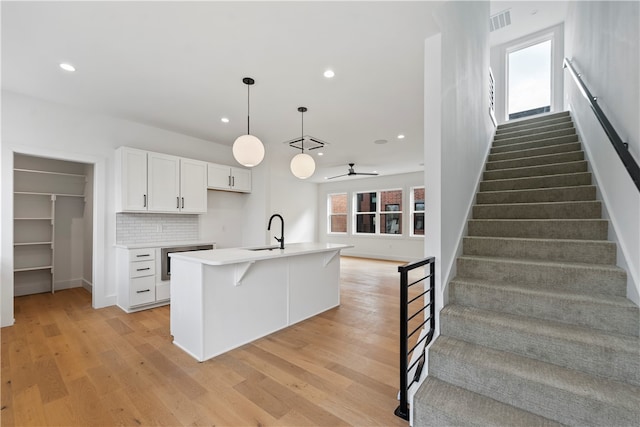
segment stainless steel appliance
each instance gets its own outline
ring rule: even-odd
[[[170,280],[171,276],[171,260],[169,256],[170,253],[191,251],[208,250],[215,248],[211,243],[206,245],[183,246],[177,247],[171,247],[161,248],[161,281]]]

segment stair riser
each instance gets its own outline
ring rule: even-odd
[[[486,170],[496,170],[534,166],[570,162],[579,161],[584,160],[584,154],[581,150],[576,152],[563,153],[541,156],[527,157],[518,159],[490,162],[486,163]]]
[[[505,131],[501,132],[496,132],[495,140],[499,140],[517,137],[524,136],[532,134],[542,133],[560,130],[573,128],[573,124],[570,120],[558,123],[548,123],[544,126],[538,126],[533,128],[527,129],[512,130],[508,132]]]
[[[581,151],[581,142],[573,142],[571,143],[567,143],[536,148],[525,150],[505,152],[504,153],[490,154],[488,158],[489,162],[515,159],[533,156],[537,156],[562,153],[578,151]]]
[[[575,221],[567,220],[492,220],[470,220],[468,226],[468,236],[504,237],[534,238],[551,239],[603,240],[607,240],[607,233],[608,225],[606,221],[602,220],[579,220]]]
[[[591,184],[591,173],[583,173],[534,177],[529,177],[501,180],[482,181],[480,184],[480,191],[499,191],[510,190],[533,189],[543,188],[566,187],[589,185]]]
[[[518,151],[541,148],[551,146],[568,143],[575,143],[579,141],[577,135],[571,135],[560,137],[540,140],[536,141],[514,144],[499,146],[493,146],[490,150],[490,154],[494,154]]]
[[[461,257],[457,258],[457,273],[459,277],[493,281],[516,285],[526,285],[533,289],[552,289],[565,292],[572,292],[589,295],[599,294],[619,296],[626,296],[626,274],[620,270],[609,270],[598,266],[582,267],[571,265],[546,265],[542,266],[534,263],[512,262],[506,262],[490,258],[484,259],[475,259]]]
[[[601,217],[601,203],[597,201],[588,201],[586,202],[567,202],[531,204],[513,204],[491,205],[475,205],[473,208],[473,217],[476,219],[596,219]]]
[[[542,176],[577,173],[582,172],[587,172],[587,161],[576,161],[578,162],[563,163],[539,166],[527,167],[515,169],[506,169],[494,171],[485,171],[483,174],[483,180],[495,180]]]
[[[574,135],[576,134],[575,128],[571,127],[571,128],[552,131],[548,132],[538,133],[530,133],[524,136],[515,137],[495,140],[492,145],[496,147],[507,145],[517,144],[534,141],[565,136]]]
[[[566,262],[576,262],[609,265],[614,265],[616,261],[616,247],[614,243],[603,241],[566,241],[554,239],[546,240],[522,239],[512,239],[464,237],[463,242],[463,255],[509,258],[520,258],[536,260]]]
[[[515,128],[520,128],[522,129],[534,127],[543,126],[545,122],[548,123],[564,120],[570,121],[571,119],[569,112],[559,112],[561,113],[547,115],[529,119],[517,121],[512,121],[499,125],[497,130],[501,132],[507,130],[511,130]]]
[[[574,325],[593,328],[599,330],[637,337],[640,332],[638,311],[636,307],[623,307],[613,304],[608,304],[578,297],[564,296],[557,294],[535,292],[504,286],[497,284],[488,286],[453,280],[450,285],[450,303],[511,314],[556,321]]]
[[[499,365],[494,364],[468,363],[467,359],[459,360],[456,353],[447,351],[443,352],[434,344],[429,354],[429,372],[437,378],[457,386],[492,398],[542,416],[553,414],[556,421],[569,425],[579,425],[626,426],[637,425],[638,413],[628,408],[608,405],[587,395],[581,395],[540,382],[535,382],[501,369]]]
[[[476,197],[476,204],[495,204],[526,203],[559,202],[576,201],[591,201],[595,200],[596,194],[596,190],[595,186],[582,186],[584,187],[559,188],[536,190],[511,191],[491,192],[479,192]]]
[[[640,386],[638,375],[640,371],[639,354],[637,349],[631,349],[627,346],[611,348],[576,339],[572,341],[555,334],[553,329],[548,330],[543,326],[536,329],[514,317],[510,325],[491,321],[487,316],[475,316],[446,310],[441,311],[441,333],[447,336],[502,351],[506,351],[572,369],[577,369],[594,375],[598,375]]]

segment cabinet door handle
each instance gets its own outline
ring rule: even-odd
[[[148,257],[152,254],[139,254],[137,255],[135,256],[137,257]]]
[[[180,206],[180,199],[181,198],[177,197],[177,207],[179,210]]]
[[[232,176],[232,186],[235,187],[235,176]]]
[[[150,267],[146,267],[148,268],[138,268],[137,271],[143,271],[150,270]]]
[[[141,293],[150,292],[150,289],[145,289],[147,290],[141,290],[135,292],[139,294]]]
[[[147,194],[143,195],[143,207],[147,207],[147,195],[145,195]]]
[[[182,197],[182,207],[184,210],[184,197]]]
[[[228,176],[228,186],[231,187],[231,176]]]

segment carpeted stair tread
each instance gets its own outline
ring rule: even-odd
[[[529,134],[521,136],[514,136],[501,139],[494,139],[493,147],[496,147],[521,143],[548,139],[570,135],[575,135],[576,131],[574,127],[569,128],[549,131],[541,131],[540,128],[533,129]]]
[[[550,154],[564,153],[568,152],[581,151],[581,143],[577,141],[573,142],[563,143],[555,145],[549,145],[541,147],[521,150],[509,151],[501,153],[490,154],[488,157],[489,162],[524,158],[532,156],[540,156]]]
[[[511,178],[493,180],[480,182],[480,192],[489,191],[498,191],[524,189],[536,189],[574,186],[591,185],[591,172],[580,172],[578,173],[566,173],[533,177]]]
[[[546,175],[552,175],[573,173],[586,172],[588,167],[585,160],[578,161],[530,166],[517,168],[496,170],[487,171],[483,172],[483,180],[509,179],[513,178],[534,177]]]
[[[576,151],[559,153],[547,154],[536,156],[529,156],[513,159],[506,160],[490,161],[486,163],[486,170],[497,170],[518,168],[530,166],[535,166],[548,164],[578,161],[584,160],[584,152],[580,150]]]
[[[602,208],[600,201],[571,201],[565,202],[560,202],[513,203],[507,204],[478,204],[473,206],[472,210],[474,219],[596,219],[601,218]]]
[[[522,410],[487,397],[450,384],[433,377],[428,377],[421,388],[414,397],[414,406],[418,405],[424,410],[414,415],[413,426],[418,427],[448,426],[501,427],[507,426],[520,427],[561,427],[562,425],[546,418]]]
[[[538,360],[604,377],[638,386],[640,385],[640,339],[633,337],[597,331],[592,329],[553,321],[509,314],[472,307],[450,304],[441,311],[441,334],[468,342],[497,350],[506,351]]]
[[[518,285],[527,284],[532,287],[557,289],[563,291],[590,294],[601,294],[619,296],[626,296],[626,271],[616,266],[581,263],[567,263],[548,261],[542,261],[462,255],[457,258],[457,276],[489,280]]]
[[[476,204],[482,204],[526,203],[553,202],[582,201],[596,200],[596,187],[592,185],[577,186],[513,190],[489,191],[479,192],[476,196]]]
[[[539,289],[527,286],[480,279],[466,278],[458,276],[450,282],[450,303],[523,316],[544,319],[591,328],[602,331],[635,337],[640,336],[640,311],[636,305],[625,297],[599,294],[582,294],[551,289]]]
[[[556,123],[543,122],[537,126],[525,129],[513,129],[511,130],[507,129],[496,133],[494,140],[501,140],[503,139],[521,136],[530,135],[533,133],[541,133],[558,130],[565,129],[573,128],[573,123],[569,120],[565,120],[560,122]]]
[[[528,126],[532,126],[534,127],[541,126],[541,123],[560,120],[566,120],[570,121],[571,119],[570,113],[567,111],[563,111],[563,112],[540,115],[532,118],[528,118],[516,120],[512,120],[508,122],[500,124],[497,129],[499,131],[504,131],[509,129],[520,128]]]
[[[468,236],[482,236],[528,238],[548,238],[590,240],[607,240],[608,221],[600,219],[524,219],[473,219],[468,222]]]
[[[635,426],[640,416],[640,388],[632,385],[592,375],[508,352],[495,350],[441,335],[430,347],[429,358],[429,374],[441,380],[519,408],[543,416],[551,414],[556,421],[570,425]]]
[[[566,144],[579,142],[578,134],[573,134],[571,135],[561,136],[557,137],[523,142],[497,146],[492,146],[490,149],[490,154],[495,154],[520,151],[531,149],[540,148],[562,144]]]
[[[463,255],[513,258],[521,258],[535,260],[544,260],[564,262],[573,262],[597,264],[616,264],[616,247],[615,243],[603,240],[550,239],[482,236],[465,236],[463,240]]]

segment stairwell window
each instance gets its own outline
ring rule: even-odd
[[[424,236],[425,202],[425,187],[412,187],[410,197],[411,208],[410,212],[411,218],[411,236]]]
[[[347,216],[348,212],[347,203],[347,193],[341,193],[337,194],[329,194],[328,199],[328,217],[329,233],[339,233],[346,234],[347,230]]]
[[[403,209],[402,201],[403,199],[402,190],[383,190],[385,191],[361,192],[355,194],[355,211],[354,215],[355,229],[355,234],[390,234],[399,235],[403,233],[402,222]]]

